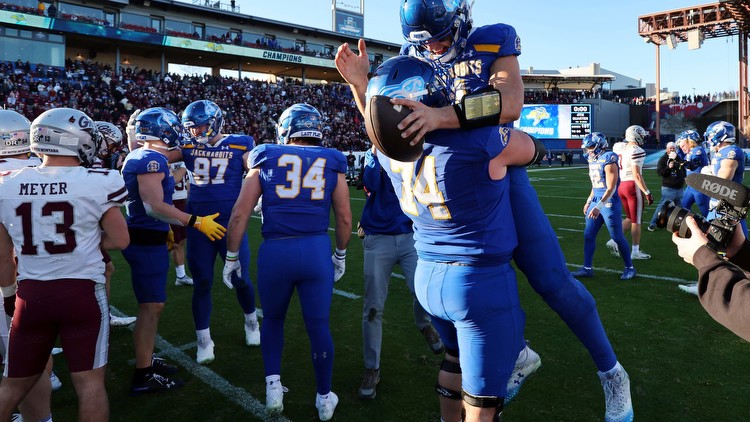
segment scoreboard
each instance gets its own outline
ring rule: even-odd
[[[592,106],[588,104],[539,104],[535,105],[524,105],[519,119],[514,122],[514,127],[538,138],[545,139],[581,139],[591,132],[592,118]]]

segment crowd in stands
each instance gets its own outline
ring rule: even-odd
[[[303,85],[295,80],[279,80],[275,83],[245,79],[241,80],[207,75],[185,76],[124,68],[118,75],[110,66],[88,61],[66,61],[65,69],[19,62],[0,62],[1,94],[6,108],[15,110],[32,120],[46,110],[57,107],[69,107],[81,110],[96,120],[110,121],[123,127],[134,109],[162,106],[180,113],[192,101],[205,98],[216,102],[226,114],[224,133],[250,134],[260,143],[275,142],[275,128],[280,112],[295,103],[306,102],[318,108],[323,113],[325,146],[345,151],[362,151],[369,147],[363,120],[354,103],[348,85],[335,83]]]

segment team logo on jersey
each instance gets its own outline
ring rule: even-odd
[[[735,159],[736,155],[736,152],[734,151],[729,151],[727,155],[727,159]]]
[[[146,170],[151,173],[159,172],[160,170],[160,165],[158,161],[153,160],[148,163]]]
[[[507,146],[510,136],[511,135],[510,128],[504,127],[499,127],[498,132],[499,130],[500,140],[501,142],[504,147]]]

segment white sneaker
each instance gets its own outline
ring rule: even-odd
[[[324,398],[319,394],[316,395],[316,408],[318,409],[319,419],[322,421],[326,421],[330,420],[333,416],[336,407],[339,401],[338,396],[332,391],[328,393],[327,398]]]
[[[214,353],[214,349],[215,343],[210,339],[208,343],[205,347],[200,346],[200,342],[198,342],[197,347],[197,358],[196,360],[198,364],[207,364],[213,362],[215,358]]]
[[[692,284],[687,284],[679,285],[678,288],[684,292],[697,296],[698,296],[698,283],[690,283]]]
[[[118,317],[112,314],[110,314],[110,326],[114,327],[125,326],[129,325],[135,322],[136,321],[136,317]]]
[[[648,259],[652,258],[650,257],[652,256],[646,253],[641,250],[640,250],[637,252],[631,253],[631,258],[634,259],[638,259],[643,260]]]
[[[612,255],[616,257],[620,256],[618,244],[612,239],[611,238],[608,242],[607,240],[606,246],[609,250]]]
[[[286,387],[283,386],[280,381],[272,381],[266,384],[266,409],[269,414],[280,414],[283,410],[283,394],[289,391]]]
[[[245,337],[245,341],[247,346],[259,346],[261,343],[261,337],[260,333],[259,324],[257,320],[256,321],[246,322],[244,325]]]
[[[633,422],[634,416],[631,398],[629,376],[622,366],[618,362],[613,369],[605,373],[598,372],[605,394],[605,422]]]
[[[54,347],[51,352],[52,355],[56,355],[62,353],[63,351],[63,349],[62,348]]]
[[[193,286],[194,284],[193,279],[186,275],[183,277],[177,277],[175,283],[176,286],[184,286],[182,285],[189,286]]]
[[[514,367],[513,372],[510,377],[507,384],[507,391],[505,401],[506,404],[510,402],[518,393],[521,387],[528,378],[530,376],[538,370],[541,365],[541,361],[540,356],[527,345],[519,354]]]
[[[60,380],[52,370],[50,373],[50,379],[51,387],[52,391],[57,391],[61,389],[62,388],[62,384]]]

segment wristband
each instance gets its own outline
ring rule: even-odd
[[[197,220],[197,216],[193,215],[191,215],[190,220],[189,218],[188,225],[189,227],[193,227]]]
[[[602,202],[600,200],[595,206],[594,208],[600,211],[601,211],[604,206]]]
[[[453,107],[459,121],[460,127],[465,130],[498,125],[502,109],[502,97],[500,92],[490,85],[475,92],[465,95],[458,104],[454,104]]]
[[[12,296],[16,294],[17,290],[17,285],[18,284],[14,283],[10,286],[4,287],[0,287],[0,294],[1,292],[3,298],[7,298]]]
[[[644,193],[645,195],[649,195],[651,193],[650,190],[647,189]]]
[[[233,261],[237,260],[238,259],[239,253],[238,251],[227,251],[226,256],[226,260]]]

